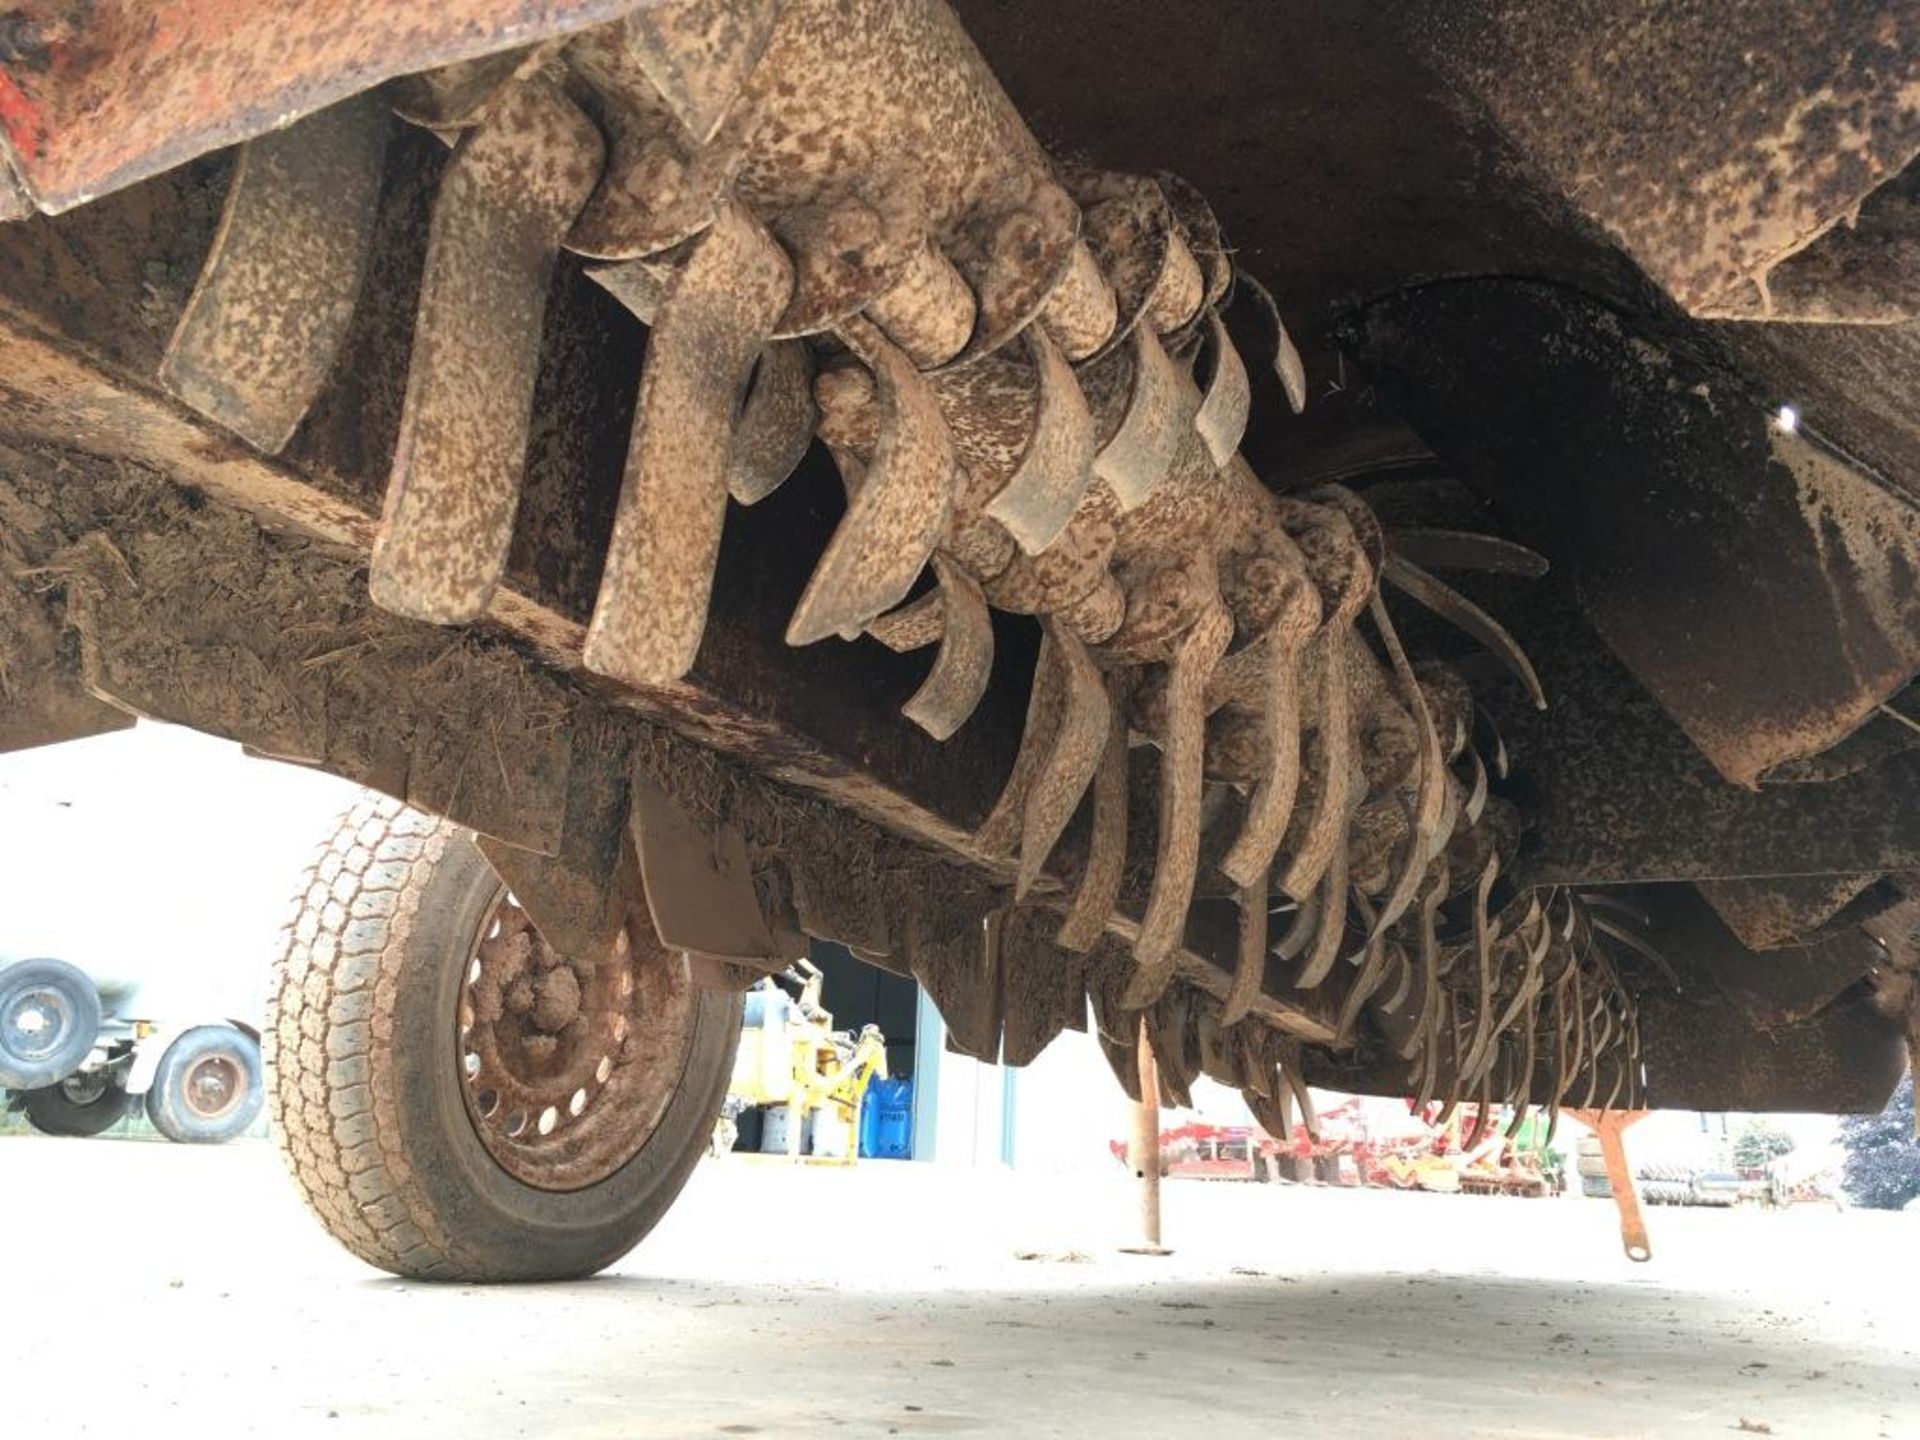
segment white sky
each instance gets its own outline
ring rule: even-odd
[[[225,1015],[257,1021],[278,932],[305,864],[358,791],[352,785],[316,771],[245,757],[238,746],[180,728],[144,722],[128,731],[0,757],[0,959],[45,954],[69,960],[99,977],[141,980],[141,1017],[159,1020]]]

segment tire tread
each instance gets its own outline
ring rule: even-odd
[[[395,989],[383,956],[403,957],[421,898],[454,828],[388,798],[368,795],[347,810],[316,855],[282,935],[263,1046],[274,1135],[306,1204],[333,1237],[365,1262],[393,1272],[428,1278],[461,1279],[476,1264],[439,1225],[398,1144],[393,1075],[381,1039],[392,1032]]]

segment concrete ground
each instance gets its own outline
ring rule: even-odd
[[[612,1273],[592,1282],[511,1290],[424,1286],[381,1277],[334,1248],[298,1204],[270,1146],[247,1141],[223,1149],[0,1137],[0,1213],[8,1224],[0,1291],[0,1434],[46,1440],[85,1435],[570,1436],[1208,1436],[1920,1436],[1920,1230],[1911,1216],[1803,1209],[1784,1214],[1652,1210],[1656,1259],[1639,1267],[1622,1259],[1611,1205],[1180,1182],[1167,1188],[1168,1259],[1122,1256],[1132,1197],[1123,1177],[1013,1175],[872,1162],[850,1173],[734,1159],[705,1162],[663,1227]]]

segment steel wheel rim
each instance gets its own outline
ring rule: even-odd
[[[60,1082],[61,1091],[68,1101],[77,1106],[86,1106],[94,1104],[104,1097],[110,1087],[110,1081],[104,1069],[69,1076]]]
[[[565,956],[548,945],[504,886],[487,907],[466,956],[455,1003],[455,1063],[468,1120],[490,1158],[517,1181],[542,1190],[570,1193],[605,1181],[629,1163],[650,1138],[678,1084],[691,1048],[693,1004],[685,957],[665,951],[630,922],[599,957],[588,961]]]
[[[200,1056],[189,1067],[182,1080],[181,1093],[184,1104],[196,1117],[207,1120],[218,1120],[231,1113],[240,1105],[246,1094],[247,1082],[244,1068],[235,1057],[222,1053]]]
[[[67,997],[55,987],[35,985],[25,989],[8,998],[0,1015],[0,1045],[10,1054],[25,1062],[44,1061],[59,1051],[73,1027],[74,1017]]]

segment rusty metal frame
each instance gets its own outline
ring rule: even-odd
[[[27,0],[9,7],[0,30],[0,172],[11,162],[28,198],[46,213],[58,213],[224,146],[236,144],[395,77],[557,38],[641,7],[650,0],[451,0],[425,7],[335,0],[102,0],[79,9],[59,0]]]

